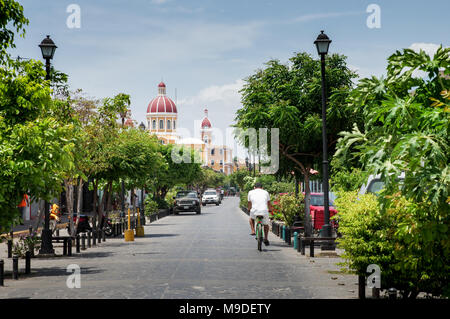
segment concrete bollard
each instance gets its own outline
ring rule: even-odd
[[[12,279],[14,280],[18,280],[19,275],[18,260],[18,256],[14,255],[12,258],[13,262],[13,266]]]
[[[80,253],[80,236],[78,233],[76,236],[76,253]]]
[[[92,233],[92,246],[96,246],[97,236],[97,229],[94,229]]]
[[[31,255],[30,251],[27,251],[25,255],[25,274],[30,274],[31,270]]]
[[[88,248],[91,248],[91,231],[88,231],[87,234],[87,244]]]
[[[291,231],[290,227],[286,227],[286,242],[290,247],[291,243]]]
[[[0,261],[0,286],[4,286],[4,261],[2,258]]]
[[[296,232],[294,232],[294,249],[298,249],[298,233]]]
[[[73,238],[69,237],[71,238],[68,238],[67,243],[68,241],[67,254],[68,256],[72,256],[72,252]]]
[[[66,256],[67,254],[67,240],[68,239],[64,238],[63,243],[63,256]]]
[[[83,233],[82,238],[81,236],[82,242],[81,249],[84,250],[86,250],[86,234]]]
[[[102,231],[102,241],[105,242],[106,240],[106,236],[104,228]]]

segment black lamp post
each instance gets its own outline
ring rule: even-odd
[[[323,151],[323,182],[324,204],[324,224],[322,230],[322,237],[331,237],[331,230],[329,208],[329,186],[328,182],[329,178],[328,173],[327,140],[326,125],[326,99],[325,76],[325,56],[328,52],[329,44],[330,46],[331,41],[326,34],[325,35],[323,29],[314,42],[316,46],[318,53],[321,57],[321,71],[322,93],[322,129]]]
[[[44,228],[41,233],[41,247],[39,251],[39,255],[54,255],[55,253],[52,244],[52,231],[49,224],[50,220],[50,205],[46,200],[44,209],[45,215],[44,224]],[[47,37],[41,42],[39,46],[41,50],[42,55],[46,62],[46,80],[50,80],[50,60],[53,59],[54,54],[57,47],[53,41],[51,40],[48,34]]]
[[[249,169],[249,158],[247,157],[245,158],[245,162],[247,169],[248,171]]]
[[[140,216],[141,220],[141,225],[145,225],[144,205],[144,187],[145,189],[144,185],[141,190],[141,212]],[[145,131],[145,125],[142,121],[139,126],[139,129],[143,131]]]
[[[122,216],[120,217],[125,217],[125,187],[123,178],[122,177],[121,186],[122,190],[121,192],[122,212]],[[124,127],[125,118],[127,114],[126,112],[121,112],[120,115],[121,115],[122,123],[122,130]]]
[[[41,50],[43,58],[45,59],[46,63],[46,80],[50,80],[50,60],[53,59],[54,54],[57,47],[48,34],[47,37],[43,40],[42,41],[39,46]]]

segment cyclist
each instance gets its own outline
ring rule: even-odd
[[[248,193],[248,210],[250,213],[250,217],[249,221],[252,231],[251,235],[255,235],[255,215],[263,215],[264,235],[264,243],[267,247],[269,244],[268,238],[269,228],[269,210],[272,210],[272,206],[270,200],[270,196],[268,192],[262,188],[262,183],[256,182],[253,190]]]

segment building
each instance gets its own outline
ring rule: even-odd
[[[208,110],[205,108],[205,115],[202,121],[200,129],[201,139],[188,137],[184,138],[177,135],[178,110],[174,102],[166,94],[166,85],[162,81],[158,86],[158,95],[149,102],[147,109],[147,125],[146,129],[150,134],[155,134],[162,144],[171,144],[184,145],[197,151],[201,156],[201,160],[204,166],[208,166],[218,172],[222,172],[228,175],[235,171],[239,166],[237,161],[233,161],[232,153],[232,149],[224,145],[213,145],[212,124],[208,117]]]
[[[147,108],[147,130],[151,133],[156,135],[163,144],[175,144],[178,138],[176,131],[178,116],[176,105],[166,94],[166,85],[162,81],[158,86],[158,95],[151,100]]]
[[[203,157],[205,165],[211,168],[216,171],[225,173],[227,176],[235,171],[232,154],[232,149],[227,146],[223,145],[216,145],[212,144],[213,140],[212,135],[212,126],[211,122],[208,117],[208,110],[204,109],[205,115],[202,121],[200,131],[201,135],[201,139],[205,145]]]

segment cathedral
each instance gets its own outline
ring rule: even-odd
[[[150,101],[147,108],[146,121],[147,125],[139,125],[151,134],[155,134],[162,144],[171,144],[184,145],[197,151],[201,156],[202,165],[209,167],[218,172],[221,172],[227,175],[231,174],[239,168],[239,164],[233,160],[232,149],[225,145],[213,145],[212,125],[208,115],[208,110],[204,109],[204,117],[199,128],[201,139],[191,137],[183,138],[177,134],[178,110],[173,100],[167,96],[165,83],[161,82],[158,86],[158,95]],[[129,111],[124,125],[134,127],[136,122],[131,119],[131,114]]]

